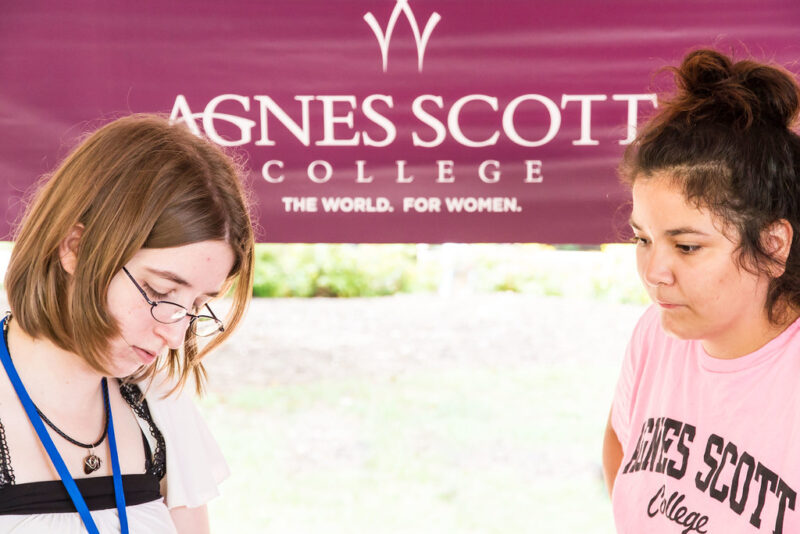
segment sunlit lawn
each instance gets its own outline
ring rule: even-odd
[[[610,504],[601,480],[599,460],[602,432],[618,367],[600,361],[595,364],[530,364],[492,368],[482,367],[419,371],[384,380],[347,380],[243,390],[225,397],[211,396],[201,405],[228,459],[233,475],[223,486],[223,496],[210,504],[214,532],[305,533],[611,533]]]
[[[600,451],[603,431],[627,336],[638,311],[617,317],[619,306],[587,306],[557,299],[569,298],[640,305],[647,301],[634,273],[633,248],[616,246],[593,252],[554,251],[536,246],[482,246],[434,249],[435,255],[455,254],[454,283],[468,284],[473,290],[502,289],[530,294],[530,300],[558,294],[551,302],[537,301],[536,312],[550,315],[551,323],[532,313],[501,317],[505,321],[520,321],[503,347],[523,354],[552,349],[568,358],[499,358],[434,366],[411,366],[396,374],[316,376],[311,380],[236,387],[206,398],[201,406],[230,463],[232,476],[223,486],[223,495],[209,505],[214,533],[382,534],[559,533],[608,534],[613,532],[610,505],[601,476]],[[350,348],[343,340],[309,325],[310,343],[296,333],[281,339],[284,352],[293,340],[310,350],[333,354]],[[471,332],[462,321],[460,335],[492,348],[495,344],[477,319]],[[250,328],[280,329],[284,321],[273,316],[270,323],[252,322]],[[236,376],[248,377],[247,359],[237,359]],[[387,339],[398,339],[395,334],[372,341],[391,352]],[[323,339],[337,346],[322,348]],[[280,249],[279,258],[294,250]],[[258,348],[247,354],[259,359]],[[401,331],[415,337],[414,329]]]

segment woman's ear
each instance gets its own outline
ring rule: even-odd
[[[785,219],[780,219],[767,227],[762,233],[762,245],[767,253],[777,264],[773,269],[772,276],[776,278],[781,276],[785,270],[785,264],[788,258],[792,243],[793,235],[793,229],[790,223]]]
[[[68,274],[73,275],[76,267],[79,243],[85,227],[80,223],[75,223],[59,245],[59,257],[62,267]]]

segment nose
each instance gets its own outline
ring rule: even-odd
[[[656,287],[663,285],[671,285],[674,281],[674,275],[668,251],[664,250],[664,247],[657,247],[652,244],[646,249],[639,249],[637,256],[637,260],[640,276],[642,280],[647,286]]]
[[[190,324],[190,319],[188,316],[175,323],[166,324],[158,322],[155,330],[156,334],[164,340],[170,349],[177,350],[183,346],[187,330]]]

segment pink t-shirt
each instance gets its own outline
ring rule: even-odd
[[[709,357],[698,340],[681,340],[668,336],[661,327],[658,307],[649,307],[637,325],[627,350],[612,409],[612,425],[625,451],[611,497],[618,533],[716,533],[800,533],[800,503],[796,502],[800,483],[800,319],[757,351],[731,361]]]

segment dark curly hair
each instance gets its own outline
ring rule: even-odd
[[[639,132],[634,142],[627,148],[620,167],[621,180],[630,187],[636,181],[665,173],[682,189],[687,199],[696,206],[706,208],[723,221],[726,234],[738,236],[738,262],[744,269],[757,274],[783,271],[780,276],[771,278],[766,303],[766,310],[770,321],[777,322],[784,303],[800,307],[800,137],[792,128],[800,110],[800,87],[792,74],[780,67],[749,60],[735,61],[715,50],[701,49],[688,54],[678,68],[672,67],[677,87],[676,94],[661,105],[660,110]],[[779,220],[789,221],[793,231],[791,248],[785,263],[773,257],[765,248],[762,236],[765,229]]]

